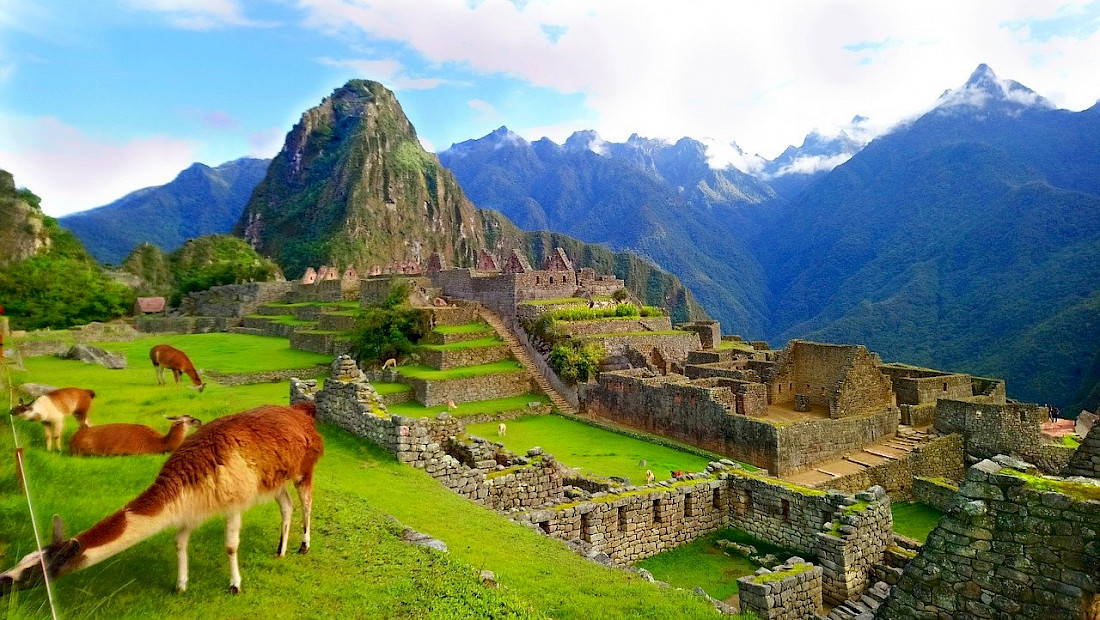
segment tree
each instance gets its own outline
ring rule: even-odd
[[[560,377],[570,383],[583,383],[596,376],[600,361],[607,355],[602,346],[596,342],[590,342],[580,343],[576,341],[569,341],[564,344],[555,347],[549,356],[548,363]]]
[[[392,287],[382,305],[367,307],[361,311],[351,337],[353,356],[362,364],[374,364],[390,358],[396,358],[413,352],[417,343],[430,329],[428,312],[411,308],[407,302],[409,286],[406,282]]]

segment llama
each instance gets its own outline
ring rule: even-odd
[[[161,344],[153,347],[150,351],[150,358],[156,371],[158,384],[165,385],[164,374],[164,368],[171,369],[176,385],[180,383],[181,374],[187,374],[191,379],[193,384],[200,393],[205,389],[205,383],[201,381],[197,372],[191,361],[185,353],[169,345]]]
[[[382,369],[391,368],[396,368],[397,362],[395,358],[389,358],[382,364]]]
[[[449,410],[454,410],[458,408],[458,406],[454,401],[453,399],[449,399],[446,404]]]
[[[507,425],[503,422],[499,422],[497,432],[498,436],[505,436],[507,431]]]
[[[646,478],[647,484],[652,484],[655,480],[655,475],[652,471],[647,469],[645,472],[645,476]]]
[[[63,540],[61,519],[55,516],[53,544],[24,557],[16,566],[0,575],[0,592],[33,585],[43,580],[42,565],[46,565],[51,579],[94,565],[168,528],[179,528],[175,538],[178,564],[177,591],[185,592],[188,580],[187,546],[191,532],[207,519],[220,514],[226,515],[226,549],[230,564],[230,593],[240,593],[241,581],[237,557],[242,513],[257,502],[275,498],[281,512],[281,531],[276,557],[285,556],[290,529],[292,508],[289,485],[295,484],[302,506],[304,533],[299,553],[303,554],[309,551],[313,471],[324,450],[323,440],[316,430],[314,403],[306,402],[292,406],[268,405],[214,420],[202,426],[168,457],[155,481],[135,499],[72,539]]]
[[[44,425],[47,451],[51,451],[56,444],[56,451],[61,452],[61,440],[65,415],[72,415],[82,428],[91,426],[87,419],[95,393],[91,390],[74,387],[68,387],[54,390],[29,402],[22,402],[11,410],[10,415],[31,421],[38,421]]]
[[[188,430],[201,427],[202,421],[187,415],[166,418],[173,422],[167,434],[163,434],[148,426],[137,424],[111,424],[79,429],[70,440],[70,452],[74,455],[110,456],[169,453],[175,451],[187,436]]]

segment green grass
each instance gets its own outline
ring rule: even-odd
[[[379,382],[374,382],[371,384],[380,395],[386,395],[412,391],[412,387],[406,384],[401,383]]]
[[[684,545],[638,562],[637,566],[650,571],[656,579],[668,582],[671,586],[691,590],[698,585],[711,596],[720,600],[727,600],[739,591],[736,578],[752,574],[761,566],[730,549],[729,554],[715,543],[721,539],[755,546],[759,555],[773,554],[782,562],[788,558],[799,554],[759,540],[740,530],[726,529],[704,536]]]
[[[938,523],[943,514],[940,510],[926,504],[918,502],[893,502],[891,506],[894,531],[904,536],[923,542]]]
[[[419,345],[420,349],[439,351],[450,351],[474,348],[480,348],[504,345],[504,340],[497,336],[488,337],[440,345]]]
[[[572,297],[570,298],[559,298],[549,299],[531,300],[523,302],[518,305],[539,306],[570,304],[584,304],[587,306],[588,299]]]
[[[496,436],[497,422],[468,425],[467,434],[484,436],[502,442],[510,450],[522,454],[532,447],[539,446],[565,464],[586,473],[607,476],[629,477],[633,484],[645,484],[645,470],[652,470],[659,480],[669,479],[671,470],[704,471],[709,459],[577,422],[555,415],[526,417],[507,422],[507,435],[501,439]],[[644,467],[639,464],[643,459],[648,463]]]
[[[315,325],[318,323],[315,321],[296,319],[292,314],[276,315],[268,315],[252,314],[254,315],[249,315],[245,318],[262,319],[275,323],[294,326]]]
[[[423,471],[403,465],[378,448],[337,428],[324,426],[326,452],[316,472],[312,550],[305,556],[271,557],[278,535],[278,509],[271,502],[245,512],[239,552],[244,587],[240,596],[229,595],[223,521],[217,517],[196,530],[190,544],[191,582],[187,594],[171,594],[176,574],[173,532],[165,531],[104,562],[54,582],[62,618],[261,618],[336,617],[375,618],[591,618],[594,612],[602,618],[717,618],[710,605],[687,593],[659,589],[626,572],[602,567],[571,553],[563,544],[522,527],[445,489]],[[210,385],[205,393],[150,385],[150,371],[113,370],[45,356],[28,360],[28,369],[13,380],[94,386],[98,393],[91,415],[95,423],[140,421],[158,425],[159,411],[190,413],[204,420],[264,403],[287,401],[286,383],[227,387]],[[87,527],[127,502],[151,482],[165,457],[78,458],[44,452],[41,425],[14,420],[26,453],[26,464],[40,529],[45,529],[50,514],[64,515],[69,535]],[[34,547],[24,501],[17,491],[13,466],[0,467],[0,563],[6,568]],[[0,612],[9,618],[39,618],[49,613],[43,588],[19,592],[0,600]],[[407,525],[441,538],[451,547],[447,556],[401,543],[388,513]],[[477,582],[477,569],[492,569],[503,588],[489,591]],[[233,350],[210,355],[209,364],[219,368],[240,364]],[[12,434],[0,432],[0,453],[12,455]],[[299,539],[300,515],[296,508],[291,548]],[[166,336],[161,340],[181,346],[192,337]],[[7,406],[7,389],[0,389],[0,406]],[[248,341],[248,336],[228,335],[229,340]],[[76,423],[67,421],[66,441]]]
[[[453,326],[438,326],[433,331],[443,334],[464,334],[490,332],[494,331],[492,327],[483,322],[474,322],[465,324]]]
[[[683,335],[693,333],[680,330],[662,330],[659,331],[615,332],[617,333],[596,334],[588,335],[577,338],[581,339],[597,339],[631,337],[658,336],[667,335]]]
[[[1077,449],[1081,443],[1076,436],[1071,434],[1063,435],[1062,444],[1068,448]]]
[[[403,366],[399,368],[400,374],[407,377],[433,381],[470,378],[494,374],[500,374],[520,371],[524,366],[515,360],[504,360],[494,363],[471,366],[467,366],[446,370],[439,370],[423,365],[417,365]]]
[[[171,344],[185,352],[201,374],[206,368],[225,373],[261,372],[285,369],[308,368],[318,365],[331,363],[333,357],[291,348],[287,339],[279,337],[220,333],[172,335],[159,334],[141,337],[131,341],[97,343],[106,350],[125,352],[130,369],[142,369],[150,378],[154,376],[148,353],[154,345],[164,343]]]
[[[418,402],[412,401],[386,406],[389,413],[410,417],[434,417],[445,411],[458,418],[487,413],[497,413],[507,411],[527,410],[529,402],[549,403],[549,398],[541,394],[527,394],[517,396],[497,399],[459,403],[457,408],[449,411],[447,404],[430,407],[426,407]],[[494,435],[497,429],[493,426]]]

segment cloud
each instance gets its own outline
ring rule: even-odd
[[[771,177],[777,177],[792,174],[811,174],[817,172],[831,170],[849,160],[853,155],[849,153],[830,156],[802,156],[795,159],[791,162],[774,173]]]
[[[388,42],[419,55],[425,64],[480,76],[507,77],[564,94],[583,93],[601,135],[617,142],[634,132],[667,138],[708,135],[736,142],[749,151],[773,156],[817,127],[842,124],[858,113],[874,119],[876,126],[888,126],[928,108],[938,94],[961,84],[982,61],[1041,93],[1061,106],[1081,109],[1094,103],[1100,90],[1094,59],[1100,57],[1100,37],[1094,29],[1076,29],[1073,36],[1038,39],[1014,23],[1058,18],[1066,1],[980,0],[963,3],[946,0],[906,3],[853,0],[831,3],[701,1],[681,4],[531,1],[519,6],[507,0],[487,0],[474,4],[456,0],[437,0],[427,12],[422,3],[392,0],[299,0],[307,27],[344,37]],[[554,41],[545,30],[548,23],[566,31]]]
[[[468,100],[467,105],[471,109],[478,113],[481,120],[490,120],[499,117],[499,114],[495,107],[489,102],[482,99],[475,99]]]
[[[753,174],[759,172],[766,162],[760,155],[750,155],[741,150],[737,144],[732,142],[724,142],[711,138],[704,138],[700,140],[706,148],[706,155],[710,168],[718,170],[733,167],[745,173]]]
[[[163,136],[154,136],[125,141],[103,139],[86,134],[51,117],[21,118],[6,116],[0,118],[0,158],[5,168],[15,175],[17,184],[29,188],[41,197],[44,212],[57,216],[106,204],[138,188],[167,183],[195,160],[196,145],[189,141]]]
[[[335,59],[326,57],[316,59],[321,64],[327,66],[349,68],[359,77],[384,83],[388,87],[398,90],[426,90],[434,88],[446,82],[440,78],[416,78],[405,75],[403,64],[397,60],[393,59]]]
[[[131,7],[139,10],[163,13],[168,16],[169,23],[180,29],[201,31],[231,27],[273,27],[275,23],[252,20],[245,17],[242,9],[236,0],[130,0]]]
[[[241,123],[236,119],[226,112],[218,110],[207,112],[201,115],[201,122],[206,127],[218,131],[235,131],[241,128]]]

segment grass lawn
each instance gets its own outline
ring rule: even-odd
[[[570,297],[572,298],[561,298],[547,299],[531,300],[522,302],[518,305],[539,306],[569,304],[587,304],[588,300],[583,298]]]
[[[440,345],[419,345],[420,349],[439,351],[448,351],[497,346],[504,344],[504,340],[497,336],[488,337]]]
[[[692,333],[680,330],[663,330],[659,331],[648,331],[622,332],[586,335],[578,339],[610,339],[628,337],[641,337],[650,336],[673,335],[682,335]]]
[[[891,509],[893,520],[893,530],[902,535],[923,542],[938,523],[944,513],[933,507],[919,502],[892,502]]]
[[[206,334],[166,335],[160,334],[145,336],[129,341],[100,343],[96,345],[110,351],[120,351],[126,354],[129,369],[141,369],[151,378],[155,376],[149,357],[149,350],[156,344],[166,343],[185,351],[201,374],[206,368],[225,373],[256,372],[313,367],[319,364],[329,365],[333,359],[329,356],[290,348],[288,339],[279,337],[221,333]]]
[[[457,408],[449,411],[450,415],[458,418],[485,413],[495,413],[507,411],[526,410],[529,402],[548,403],[549,399],[541,394],[527,394],[506,398],[459,403]],[[387,409],[390,413],[410,417],[434,417],[449,409],[446,404],[430,407],[426,407],[414,401],[391,405],[387,405]]]
[[[799,554],[759,540],[740,530],[726,529],[712,533],[681,546],[640,561],[637,566],[650,571],[656,579],[667,582],[672,586],[690,590],[697,586],[702,588],[712,597],[725,601],[738,592],[737,578],[754,573],[761,566],[732,550],[725,550],[717,546],[716,542],[721,539],[754,546],[760,555],[773,554],[782,562],[788,558]]]
[[[433,331],[443,334],[464,334],[490,332],[494,331],[492,327],[483,322],[473,322],[454,326],[437,326]]]
[[[217,517],[195,531],[190,543],[191,583],[186,595],[172,594],[176,573],[173,531],[162,532],[109,560],[55,582],[55,595],[62,618],[288,618],[313,617],[396,618],[717,618],[710,605],[687,593],[659,589],[631,574],[602,567],[574,555],[565,546],[459,497],[419,470],[402,465],[380,449],[335,427],[323,426],[327,450],[316,471],[312,550],[305,556],[271,557],[278,535],[278,507],[270,502],[244,513],[240,551],[243,588],[240,596],[229,595],[223,521]],[[98,391],[90,416],[94,423],[139,421],[167,429],[160,413],[188,413],[205,420],[264,403],[287,401],[287,383],[227,387],[211,384],[203,394],[183,388],[154,386],[150,369],[113,371],[79,362],[45,357],[27,359],[27,369],[12,380],[87,386]],[[78,458],[66,454],[45,454],[41,424],[13,420],[23,446],[39,529],[45,532],[50,514],[62,514],[69,535],[86,528],[130,500],[153,480],[165,456]],[[0,467],[0,564],[6,569],[34,547],[25,502],[17,490],[13,466]],[[17,592],[0,600],[0,612],[9,618],[40,618],[48,615],[44,589]],[[385,515],[446,541],[451,553],[441,554],[399,542],[399,527]],[[477,569],[491,569],[505,588],[490,590],[477,583]],[[233,348],[207,357],[212,367],[233,366]],[[0,432],[0,453],[12,455],[12,433]],[[300,540],[300,515],[296,503],[291,548]],[[165,336],[160,339],[175,344],[199,336]],[[220,335],[245,344],[254,336]],[[7,407],[7,389],[0,389],[0,407]],[[66,441],[76,427],[71,418],[66,425]]]
[[[504,360],[494,363],[471,366],[467,366],[446,370],[438,370],[425,365],[417,365],[403,366],[398,369],[401,375],[408,377],[434,381],[467,378],[521,371],[524,366],[515,360]]]
[[[501,439],[497,437],[497,422],[469,425],[466,433],[501,441],[510,450],[523,455],[530,447],[539,446],[566,465],[584,472],[598,475],[628,477],[633,484],[645,484],[645,469],[651,469],[660,481],[669,478],[671,470],[703,471],[710,460],[706,458],[591,426],[555,415],[526,417],[507,422],[507,435]],[[643,459],[648,463],[644,467],[639,464]]]
[[[379,382],[374,382],[371,384],[380,395],[385,395],[412,391],[412,387],[406,384],[401,383]]]

